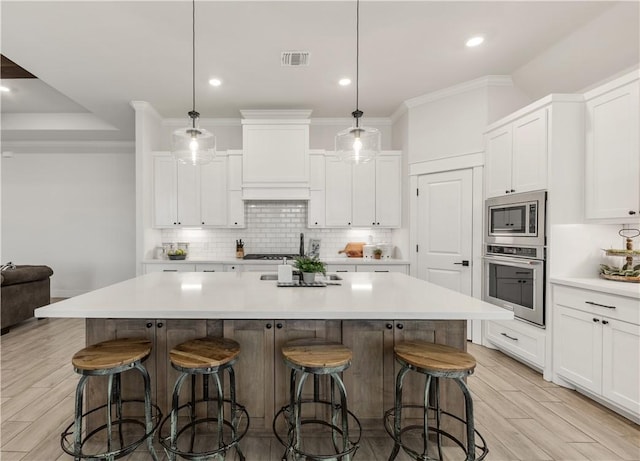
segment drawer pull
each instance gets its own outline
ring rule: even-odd
[[[386,273],[391,272],[388,270],[376,270],[373,272]]]
[[[616,307],[617,306],[613,306],[605,305],[601,304],[590,301],[585,301],[585,303],[590,305],[607,308],[608,309],[615,309]]]
[[[602,320],[602,324],[605,325],[606,325],[610,322],[606,320]]]
[[[177,269],[167,270],[169,269],[164,269],[163,272],[178,272],[178,270]]]
[[[216,272],[216,270],[205,270],[202,272]]]
[[[509,339],[514,341],[518,341],[518,338],[517,338],[510,336],[507,334],[503,332],[503,333],[500,334],[502,335]]]
[[[592,322],[598,323],[600,320],[596,318],[591,319],[594,321]]]

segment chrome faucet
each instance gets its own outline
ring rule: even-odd
[[[304,256],[304,234],[302,233],[300,233],[300,247],[299,252],[300,256]]]

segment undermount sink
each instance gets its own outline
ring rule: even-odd
[[[278,277],[279,276],[275,273],[271,273],[267,274],[263,274],[260,276],[260,280],[277,281]],[[327,280],[332,281],[342,280],[342,278],[335,274],[328,274],[325,276]],[[294,275],[292,279],[297,280],[300,278],[296,275]]]

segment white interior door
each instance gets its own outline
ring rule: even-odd
[[[472,296],[472,271],[470,266],[472,258],[472,169],[466,169],[433,174],[421,175],[418,179],[418,227],[417,232],[418,254],[418,277],[436,284]],[[472,331],[468,324],[468,332]]]

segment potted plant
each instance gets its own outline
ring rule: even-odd
[[[315,280],[315,274],[318,273],[326,274],[325,264],[316,257],[312,257],[300,256],[302,257],[295,258],[294,267],[302,273],[303,281],[306,283],[313,283]]]
[[[373,251],[374,259],[380,259],[382,254],[382,249],[378,248],[375,248]]]

